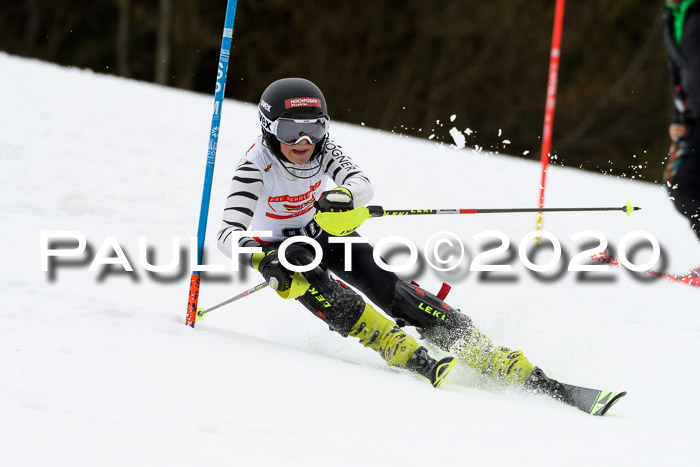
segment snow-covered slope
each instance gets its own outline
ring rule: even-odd
[[[0,224],[2,228],[0,359],[0,464],[10,466],[61,465],[534,465],[694,465],[700,410],[693,394],[700,380],[695,367],[700,358],[699,289],[661,281],[641,282],[619,269],[583,281],[570,271],[542,281],[525,269],[516,253],[519,242],[534,226],[534,214],[387,218],[369,220],[361,231],[374,242],[388,235],[405,235],[421,248],[434,232],[451,231],[467,245],[467,258],[457,274],[441,275],[426,267],[404,275],[435,291],[444,279],[455,286],[447,301],[467,313],[496,343],[522,349],[529,359],[563,382],[630,392],[605,418],[592,417],[571,408],[485,382],[468,368],[460,368],[445,390],[434,390],[421,378],[387,367],[374,353],[329,331],[298,304],[284,302],[268,289],[214,312],[194,330],[184,326],[189,271],[187,264],[178,273],[150,275],[139,263],[139,237],[146,236],[159,265],[170,261],[173,237],[185,242],[195,236],[213,98],[0,54]],[[376,192],[374,202],[390,209],[411,208],[530,207],[536,204],[539,165],[524,160],[475,152],[334,122],[331,132],[372,178]],[[548,176],[547,206],[621,206],[628,200],[644,209],[628,219],[623,213],[547,214],[544,226],[563,243],[563,266],[583,247],[569,237],[583,230],[598,230],[615,246],[629,231],[646,230],[660,241],[669,272],[683,272],[700,265],[700,245],[659,186],[553,166]],[[227,272],[204,279],[199,304],[209,307],[261,281],[257,273],[234,274],[213,241],[234,162],[247,148],[259,129],[254,105],[225,101],[208,230],[208,264],[225,264]],[[40,232],[54,230],[81,231],[93,255],[56,269],[54,277],[40,270]],[[505,232],[516,255],[493,258],[512,265],[511,273],[493,273],[490,281],[468,270],[469,263],[488,240],[474,241],[472,235],[489,230]],[[116,238],[136,271],[88,272],[92,257],[109,236]],[[545,248],[536,262],[544,263],[552,252]],[[643,249],[635,261],[641,264],[650,252]]]

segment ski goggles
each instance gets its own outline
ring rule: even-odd
[[[271,123],[268,131],[275,135],[279,142],[288,145],[294,145],[299,143],[304,140],[308,141],[311,144],[316,144],[322,140],[328,132],[329,122],[329,118],[309,119],[290,119],[280,118]]]

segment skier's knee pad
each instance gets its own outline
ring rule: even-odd
[[[292,264],[298,266],[305,266],[311,264],[315,258],[314,252],[312,250],[307,244],[299,243],[293,243],[286,248],[284,255],[287,261]]]
[[[468,333],[472,326],[470,318],[448,305],[441,299],[435,295],[422,289],[415,285],[400,281],[396,285],[392,307],[392,316],[398,320],[403,320],[406,324],[422,328],[422,335],[444,350],[448,350],[457,340],[464,337]]]
[[[302,273],[311,286],[298,300],[309,310],[329,325],[330,329],[337,332],[346,338],[353,326],[361,316],[365,306],[365,301],[360,295],[343,283],[332,278],[324,267],[318,266],[312,270]]]
[[[335,331],[346,337],[363,312],[365,305],[364,299],[353,290],[344,284],[331,278],[326,267],[322,263],[311,270],[302,273],[309,284],[307,291],[297,299],[310,311],[329,325],[330,329]],[[314,252],[304,244],[297,243],[289,246],[285,252],[285,257],[292,265],[303,266],[311,264],[315,258]]]

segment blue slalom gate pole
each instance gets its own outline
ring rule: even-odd
[[[203,253],[209,209],[212,183],[220,125],[222,105],[223,101],[232,40],[237,0],[228,0],[222,38],[218,67],[212,120],[208,146],[206,166],[197,237],[197,267],[201,266]],[[200,285],[200,270],[194,270],[191,276],[187,309],[186,324],[192,327],[195,326]]]

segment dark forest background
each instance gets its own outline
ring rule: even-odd
[[[472,129],[467,145],[539,160],[539,156],[555,0],[405,0],[239,0],[238,5],[226,96],[254,103],[270,81],[287,76],[301,76],[316,82],[325,93],[333,119],[425,138],[434,133],[434,140],[452,143],[449,128]],[[667,154],[667,130],[671,104],[662,39],[662,0],[568,0],[566,7],[552,152],[559,164],[659,182]],[[3,0],[0,12],[0,51],[206,93],[213,95],[226,0]]]

